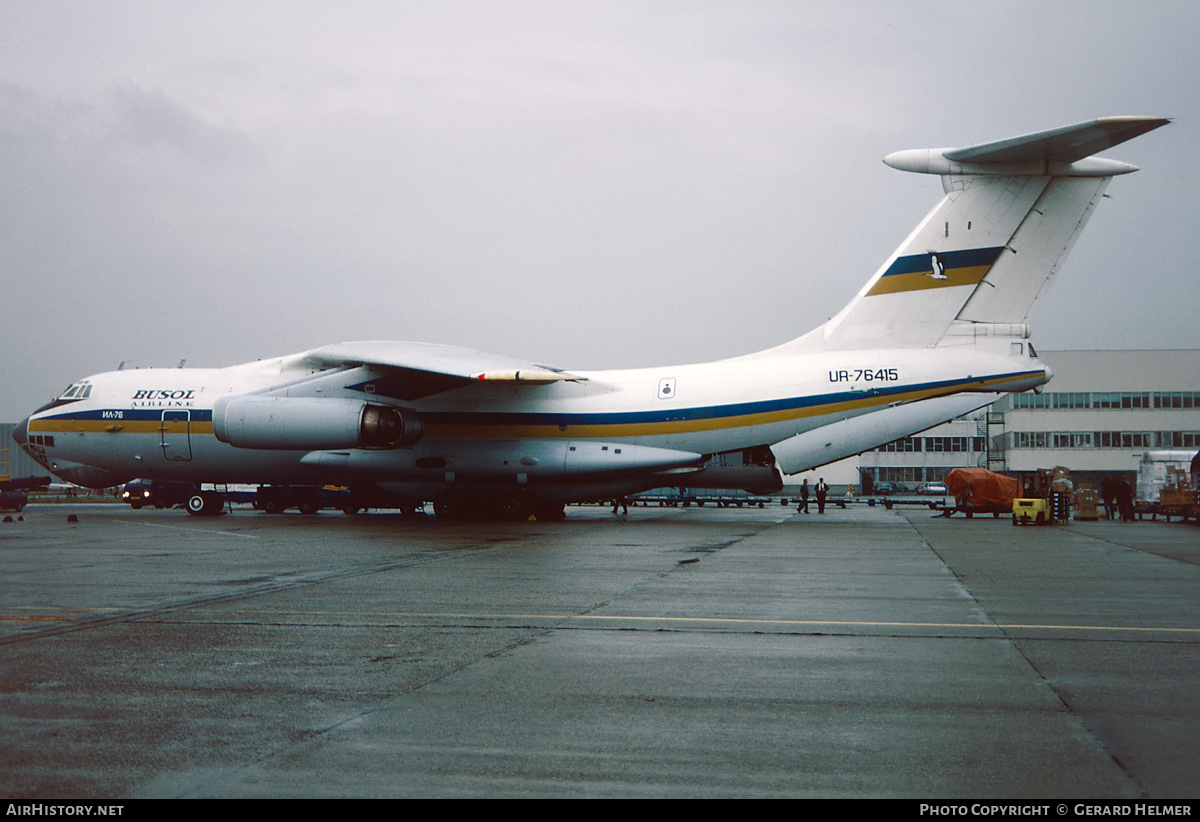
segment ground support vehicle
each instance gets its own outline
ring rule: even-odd
[[[271,513],[281,513],[290,508],[296,508],[302,513],[314,513],[326,507],[342,507],[342,500],[348,496],[346,489],[314,486],[230,486],[222,484],[208,484],[194,488],[186,500],[186,509],[190,515],[207,516],[220,514],[229,503],[249,503],[256,509]]]
[[[1065,524],[1069,522],[1073,486],[1068,468],[1060,466],[1049,469],[1040,469],[1030,478],[1027,496],[1014,499],[1012,511],[1013,525],[1024,524]]]
[[[185,504],[195,492],[195,484],[136,479],[126,483],[122,490],[122,500],[130,505],[135,510],[148,506],[161,509]]]
[[[0,491],[0,513],[5,512],[21,512],[28,502],[28,495],[21,491]]]
[[[21,477],[13,478],[6,475],[0,478],[0,512],[21,512],[28,502],[28,496],[25,492],[32,489],[45,488],[50,484],[51,477]]]
[[[709,505],[716,507],[761,507],[774,502],[774,498],[755,496],[739,496],[707,495],[688,493],[686,494],[640,494],[629,496],[626,500],[629,506],[654,507],[702,507]],[[612,505],[612,500],[600,500],[595,504]],[[781,500],[781,505],[788,505],[788,499]]]
[[[1049,509],[1048,500],[1043,498],[1018,498],[1013,501],[1012,516],[1012,522],[1014,526],[1031,524],[1038,525],[1045,525],[1052,521],[1049,516]]]
[[[419,499],[386,492],[374,485],[355,485],[347,489],[337,489],[327,486],[322,490],[330,504],[341,509],[346,515],[353,515],[373,509],[397,510],[403,515],[424,514],[425,501]]]

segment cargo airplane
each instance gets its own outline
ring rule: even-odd
[[[440,518],[484,513],[513,518],[559,519],[567,502],[620,496],[657,487],[780,489],[782,473],[800,472],[880,446],[986,405],[1005,392],[1037,390],[1052,377],[1030,343],[1029,315],[1113,177],[1137,167],[1092,155],[1170,122],[1158,117],[1111,117],[970,147],[900,151],[883,159],[893,169],[941,176],[945,196],[842,310],[810,333],[763,351],[707,363],[620,370],[572,370],[454,347],[414,342],[348,342],[230,367],[120,370],[81,379],[18,426],[13,437],[32,457],[63,479],[87,487],[108,487],[135,478],[196,483],[188,508],[194,514],[217,513],[225,503],[219,490],[198,490],[210,484],[348,485],[357,504],[412,508],[431,500]]]

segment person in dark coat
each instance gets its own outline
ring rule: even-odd
[[[1122,478],[1115,483],[1115,496],[1117,508],[1120,512],[1122,520],[1126,522],[1134,521],[1133,494],[1132,488],[1127,480]]]
[[[809,491],[807,479],[804,479],[801,487],[801,501],[798,507],[798,512],[808,513],[809,511],[808,505],[809,495]]]
[[[1100,493],[1105,509],[1107,519],[1113,519],[1115,491],[1115,485],[1110,476],[1105,476],[1100,485]]]
[[[828,487],[822,476],[815,487],[815,490],[819,513],[823,514],[825,510],[826,499],[828,492]]]

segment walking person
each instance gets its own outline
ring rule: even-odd
[[[1133,489],[1127,480],[1121,478],[1115,484],[1115,489],[1116,503],[1120,513],[1121,520],[1124,522],[1130,522],[1134,521]]]
[[[1106,518],[1110,520],[1114,518],[1113,513],[1115,509],[1115,505],[1114,501],[1116,493],[1116,487],[1110,476],[1106,475],[1100,485],[1100,493],[1105,508]]]
[[[815,490],[819,514],[823,514],[825,510],[826,499],[829,487],[821,476],[815,487]]]
[[[808,503],[809,497],[809,489],[807,479],[804,479],[801,488],[801,501],[798,507],[798,512],[809,513]]]

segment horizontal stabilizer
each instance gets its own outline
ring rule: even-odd
[[[1106,177],[1137,171],[1136,165],[1092,156],[1099,152],[1169,123],[1167,118],[1130,116],[1104,118],[969,147],[917,149],[894,152],[883,159],[886,164],[899,170],[940,175],[988,175]]]
[[[950,160],[975,163],[1037,160],[1071,163],[1129,140],[1170,122],[1167,118],[1124,116],[1104,118],[975,146],[944,151],[944,156]]]

